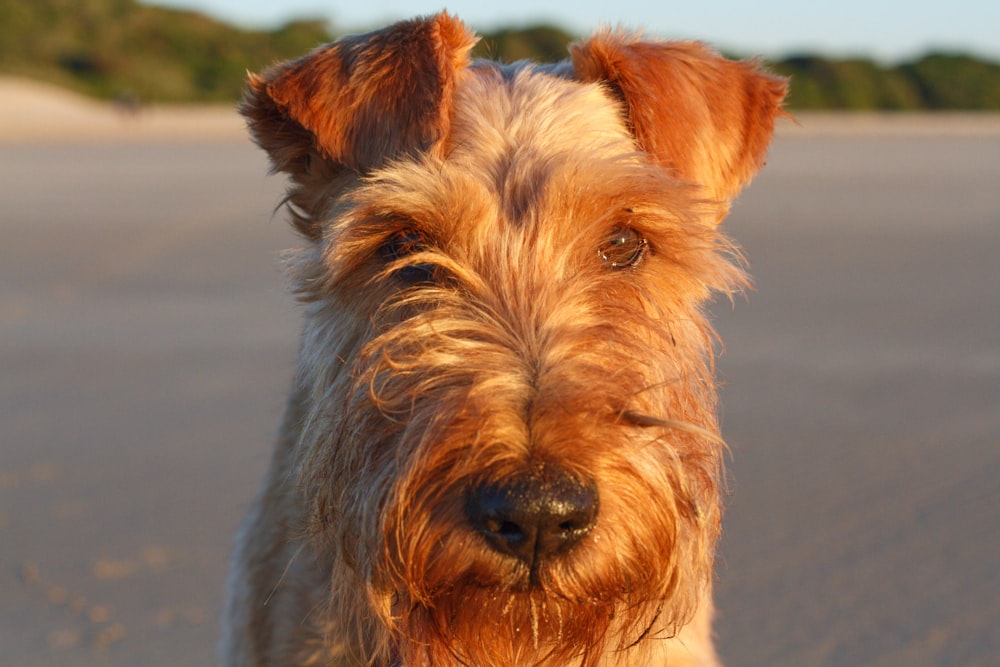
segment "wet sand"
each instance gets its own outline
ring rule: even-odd
[[[892,131],[830,117],[804,128],[783,127],[764,174],[740,200],[726,226],[748,251],[757,291],[714,308],[728,349],[720,361],[732,488],[717,581],[720,648],[729,666],[993,665],[1000,649],[1000,334],[1000,119],[912,119],[908,131]],[[280,217],[270,216],[283,188],[231,117],[219,128],[122,134],[27,134],[0,138],[0,658],[0,665],[212,665],[229,541],[266,464],[294,361],[298,325],[296,307],[284,291],[277,252],[296,242]]]

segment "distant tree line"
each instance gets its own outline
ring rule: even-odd
[[[231,102],[239,97],[247,70],[257,71],[277,61],[303,54],[315,46],[336,39],[335,31],[323,20],[296,21],[271,31],[241,30],[194,12],[145,5],[135,0],[0,0],[0,73],[24,76],[50,81],[90,95],[110,99],[126,97],[147,102]],[[833,59],[811,54],[797,55],[767,62],[772,71],[792,77],[789,108],[801,110],[1000,110],[1000,64],[959,53],[932,53],[910,62],[886,66],[867,59]],[[574,36],[550,25],[520,29],[508,29],[485,34],[474,54],[509,61],[525,59],[552,61],[563,59]]]
[[[961,54],[932,53],[911,62],[885,67],[863,59],[832,60],[812,55],[795,56],[782,59],[771,64],[774,71],[791,77],[793,82],[789,98],[789,107],[799,109],[871,110],[1000,110],[1000,65]]]

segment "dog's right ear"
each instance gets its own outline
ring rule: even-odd
[[[448,133],[455,79],[469,62],[469,53],[478,39],[461,22],[444,12],[431,17],[402,22],[372,33],[347,37],[319,48],[300,59],[278,65],[260,76],[251,74],[240,112],[246,117],[253,139],[270,154],[274,170],[288,172],[296,183],[305,187],[313,160],[318,158],[336,168],[365,174],[407,154],[432,151]]]
[[[582,80],[598,82],[622,102],[627,121],[640,147],[680,178],[701,187],[708,198],[717,203],[717,219],[724,217],[732,200],[762,166],[774,129],[775,119],[784,114],[781,107],[787,90],[787,80],[763,72],[756,61],[732,62],[699,43],[646,41],[636,35],[606,30],[570,47],[576,77]]]

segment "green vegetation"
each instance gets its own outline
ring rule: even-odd
[[[258,70],[276,61],[301,54],[332,38],[324,21],[300,21],[270,32],[238,30],[199,14],[144,5],[134,0],[0,0],[0,72],[48,80],[98,97],[111,98],[126,95],[153,102],[228,102],[238,98],[248,69]]]
[[[488,58],[508,62],[529,59],[541,62],[556,62],[567,57],[569,44],[576,38],[557,28],[549,26],[537,26],[521,29],[503,29],[484,35],[472,53],[476,57]]]
[[[930,54],[912,62],[890,67],[881,67],[870,61],[861,59],[832,60],[810,55],[789,57],[771,64],[773,71],[792,77],[789,106],[794,109],[869,110],[1000,110],[1000,64],[983,61],[966,55]]]
[[[331,27],[322,20],[297,21],[271,31],[241,30],[196,13],[144,5],[135,0],[0,0],[0,72],[45,80],[102,98],[130,97],[147,102],[231,102],[239,97],[247,70],[258,71],[275,62],[297,56],[337,36]],[[961,54],[930,54],[911,62],[886,67],[866,59],[832,59],[806,53],[768,63],[775,72],[793,77],[789,105],[791,109],[877,110],[1000,110],[1000,64]],[[545,61],[562,59],[573,36],[553,26],[539,26],[522,29],[507,29],[484,35],[474,55],[510,61],[528,58]]]

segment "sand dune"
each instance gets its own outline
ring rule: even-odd
[[[54,86],[23,79],[0,77],[0,141],[72,141],[143,140],[160,139],[171,140],[236,137],[245,134],[244,125],[232,106],[170,106],[145,108],[135,113],[108,103],[98,102]]]

